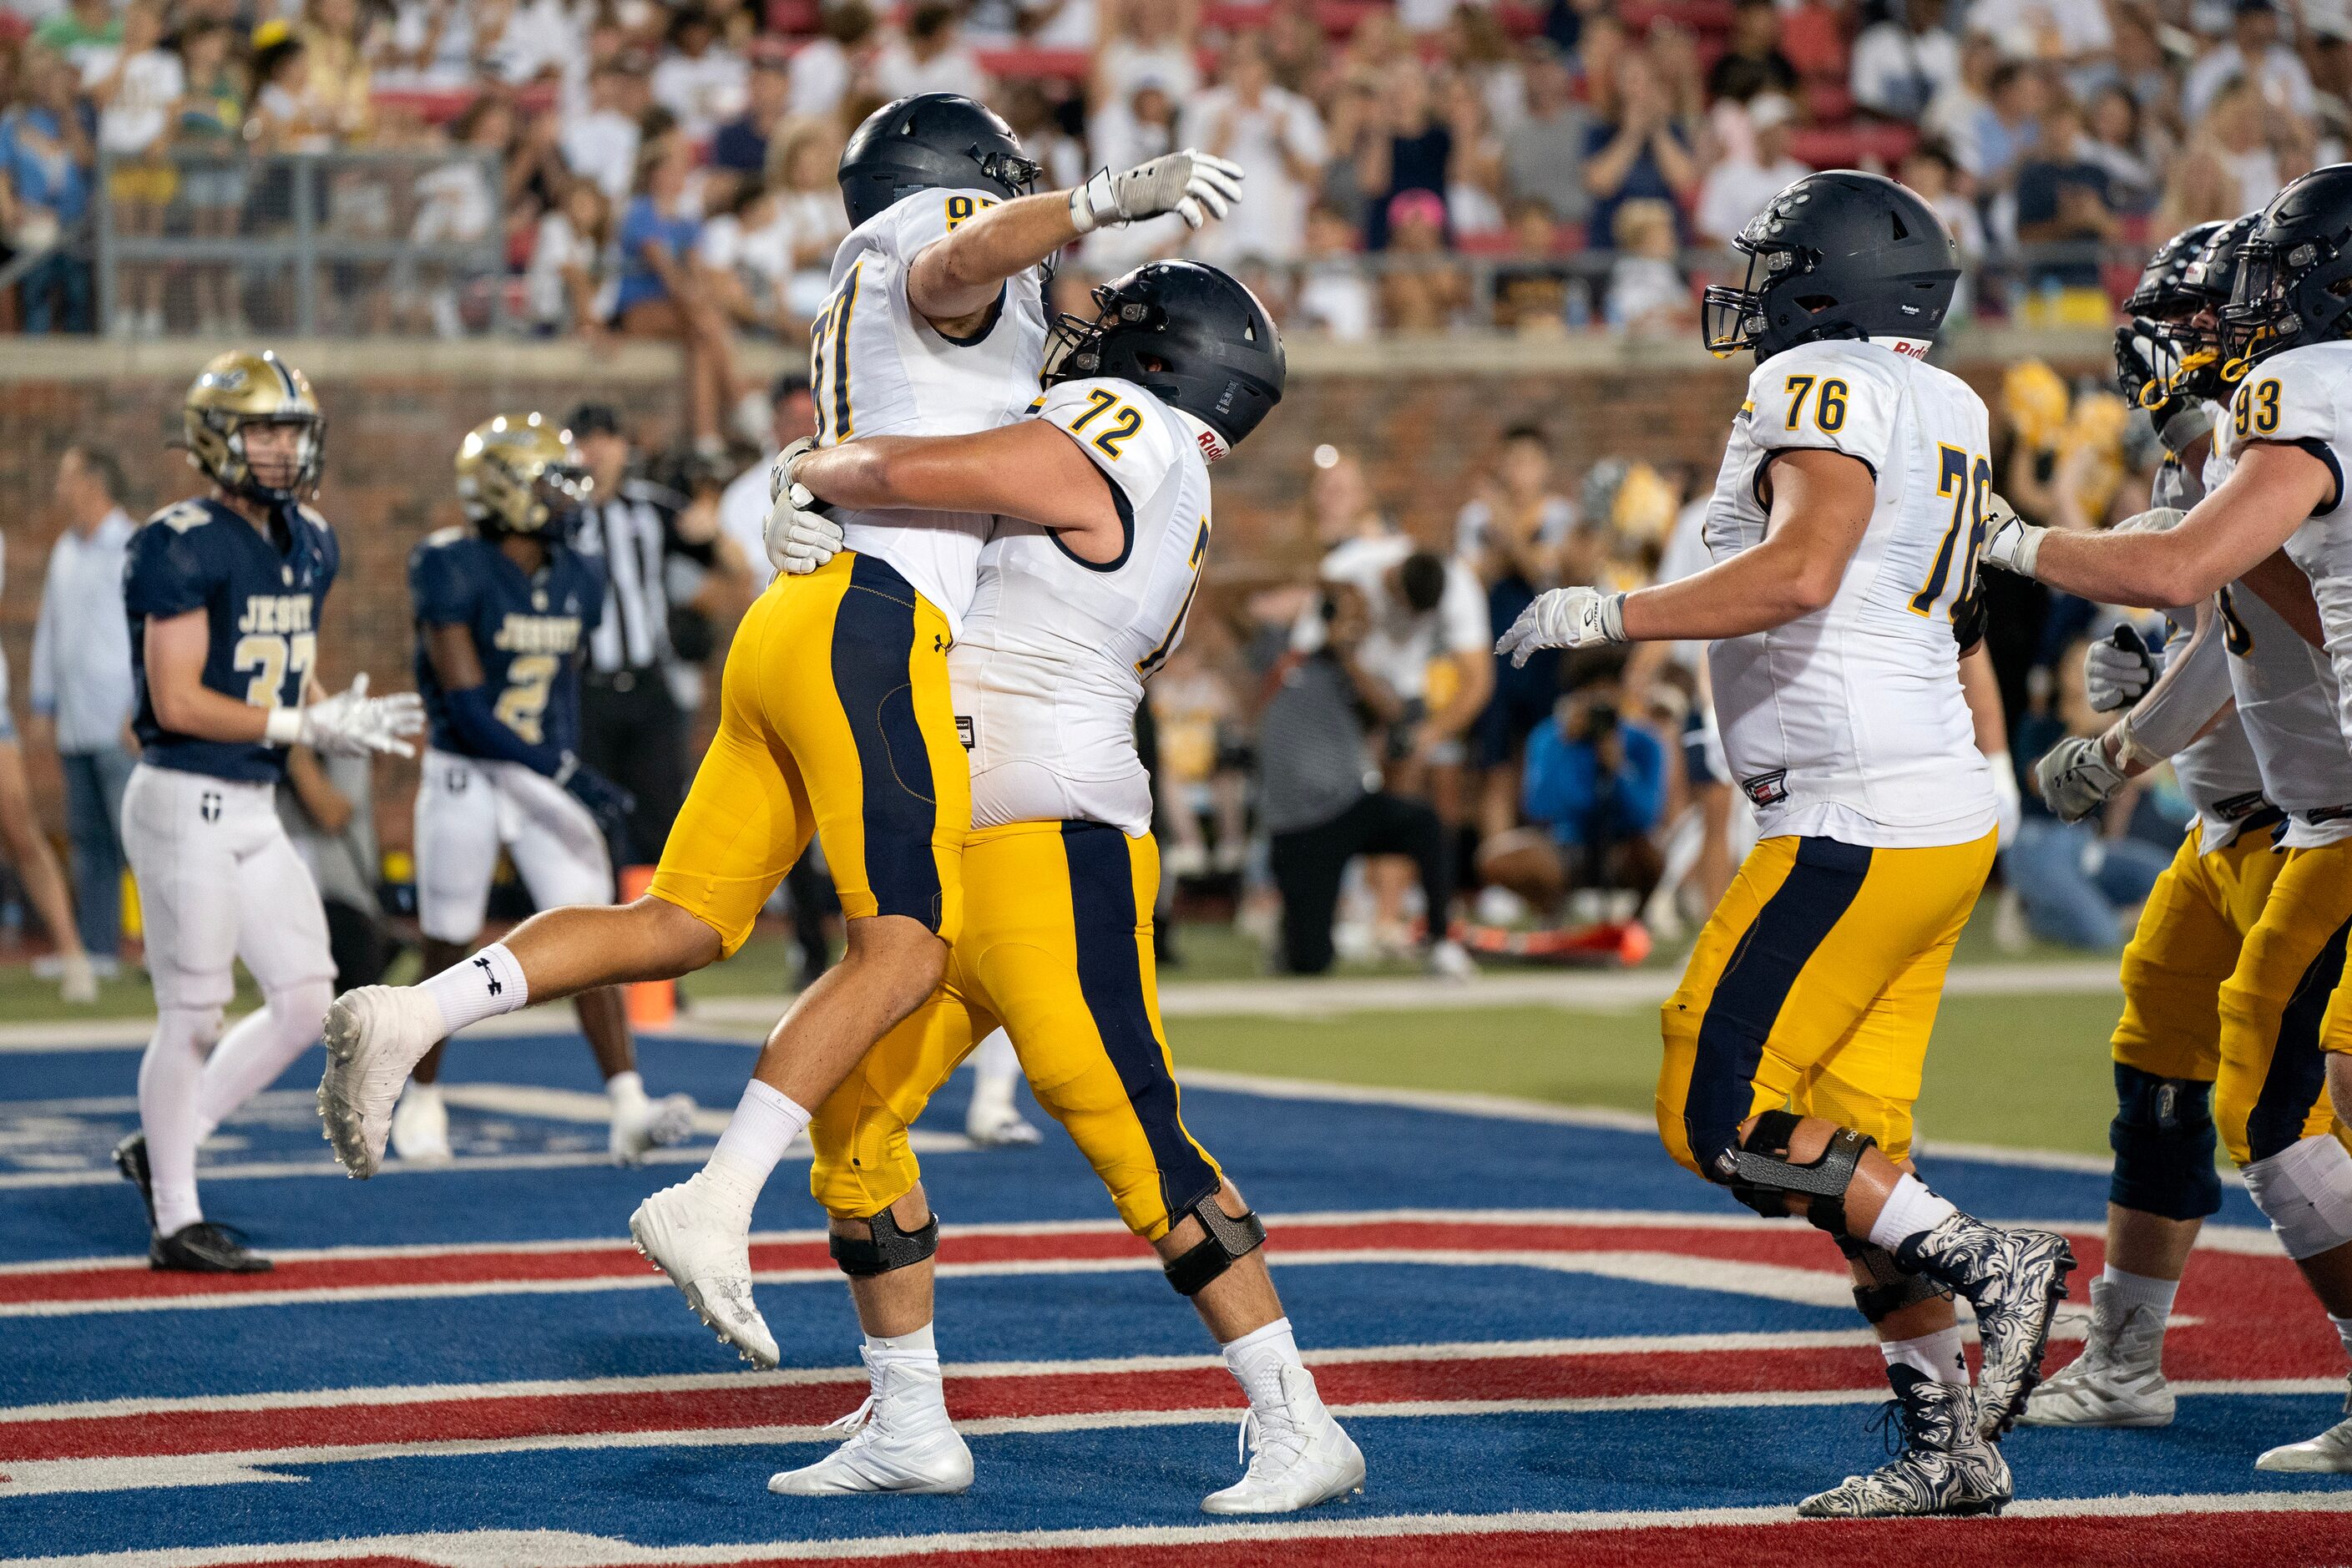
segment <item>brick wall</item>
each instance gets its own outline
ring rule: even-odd
[[[1243,451],[1219,466],[1214,583],[1255,580],[1312,559],[1297,514],[1313,448],[1328,441],[1362,455],[1386,510],[1426,542],[1449,542],[1454,514],[1504,427],[1532,420],[1551,430],[1563,474],[1573,478],[1603,455],[1715,464],[1744,382],[1739,369],[1664,351],[1664,366],[1641,370],[1629,362],[1561,369],[1375,367],[1295,376],[1284,405]],[[492,410],[538,407],[561,415],[587,392],[624,406],[657,440],[674,427],[674,384],[643,363],[564,365],[552,374],[542,361],[435,353],[431,345],[308,360],[330,419],[329,477],[321,504],[342,542],[344,571],[325,611],[321,672],[337,688],[365,668],[381,689],[405,688],[411,651],[404,557],[421,535],[459,517],[450,489],[450,463],[461,434]],[[58,456],[69,442],[108,446],[127,468],[133,514],[194,491],[198,478],[165,443],[179,435],[178,395],[193,368],[185,350],[138,355],[117,365],[58,364],[51,349],[43,364],[16,363],[0,375],[0,531],[8,566],[0,605],[0,641],[13,677],[12,709],[21,724],[41,568],[62,520],[48,497]],[[386,846],[405,846],[413,769],[394,765],[382,773],[379,811]],[[46,821],[58,826],[56,772],[47,757],[27,756]],[[1979,359],[1966,372],[1990,392],[2000,364]]]

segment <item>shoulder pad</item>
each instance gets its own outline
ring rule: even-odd
[[[214,521],[213,508],[202,500],[194,498],[174,503],[157,511],[148,521],[149,524],[163,524],[176,532],[184,532]]]
[[[297,508],[298,512],[307,522],[323,531],[332,532],[331,526],[320,512],[315,508],[308,503],[298,503]]]
[[[428,533],[421,542],[421,546],[428,548],[445,548],[462,542],[471,536],[469,531],[461,525],[450,525]]]

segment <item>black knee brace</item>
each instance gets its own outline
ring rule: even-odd
[[[1206,1233],[1203,1240],[1163,1266],[1169,1284],[1180,1294],[1190,1299],[1223,1274],[1234,1262],[1257,1249],[1265,1241],[1266,1230],[1253,1210],[1236,1217],[1224,1214],[1213,1191],[1195,1203],[1189,1215],[1199,1220]]]
[[[2201,1219],[2219,1211],[2222,1192],[2214,1162],[2217,1136],[2210,1110],[2211,1082],[2191,1079],[2160,1078],[2119,1062],[2114,1067],[2118,1109],[2110,1127],[2110,1144],[2115,1155],[2109,1198],[2116,1205],[2176,1220]]]
[[[1788,1158],[1790,1141],[1802,1119],[1784,1110],[1759,1112],[1747,1138],[1717,1157],[1715,1174],[1741,1203],[1769,1218],[1787,1216],[1786,1197],[1794,1194],[1807,1197],[1806,1217],[1813,1226],[1834,1236],[1845,1235],[1843,1201],[1864,1151],[1875,1145],[1873,1138],[1846,1129],[1837,1129],[1818,1158],[1807,1164],[1791,1163]]]
[[[1954,1293],[1927,1277],[1904,1269],[1889,1251],[1866,1242],[1842,1236],[1837,1238],[1838,1248],[1851,1262],[1859,1263],[1871,1277],[1871,1284],[1853,1287],[1856,1307],[1873,1326],[1881,1323],[1899,1310],[1921,1301],[1937,1299],[1951,1300]]]
[[[887,1207],[869,1219],[871,1237],[864,1239],[835,1234],[829,1236],[830,1254],[843,1272],[854,1279],[869,1278],[924,1261],[937,1253],[939,1218],[934,1213],[923,1226],[910,1233],[900,1228]]]

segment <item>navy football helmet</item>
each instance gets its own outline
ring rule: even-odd
[[[1100,315],[1092,321],[1066,314],[1058,319],[1048,352],[1045,384],[1096,376],[1118,377],[1135,384],[1207,425],[1228,449],[1248,436],[1282,397],[1286,378],[1285,351],[1272,319],[1247,287],[1216,268],[1187,260],[1151,261],[1093,290]]]
[[[2232,298],[2221,312],[2225,380],[2233,381],[2261,359],[2292,348],[2352,337],[2352,163],[2338,163],[2313,171],[2287,184],[2266,207],[2239,249]]]
[[[1804,176],[1780,193],[1732,241],[1749,260],[1743,287],[1711,286],[1705,292],[1704,342],[1718,356],[1752,347],[1759,362],[1806,341],[1889,336],[1932,341],[1948,310],[1959,274],[1958,256],[1942,220],[1919,195],[1884,175],[1839,169]]]
[[[957,94],[929,91],[898,100],[871,113],[849,139],[837,167],[837,177],[851,224],[860,226],[909,195],[919,190],[972,188],[993,191],[1007,199],[1029,194],[1040,174],[1039,164],[1024,156],[1017,137],[1003,119],[977,100]]]

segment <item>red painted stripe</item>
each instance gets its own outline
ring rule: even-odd
[[[157,1413],[0,1424],[0,1461],[130,1457],[639,1432],[822,1425],[856,1406],[864,1386],[845,1383],[434,1400],[402,1404]],[[1876,1387],[1879,1358],[1866,1347],[1738,1352],[1656,1352],[1431,1362],[1406,1360],[1328,1364],[1317,1372],[1325,1398],[1336,1404],[1612,1397],[1643,1394]],[[948,1404],[958,1419],[1165,1410],[1240,1409],[1238,1391],[1223,1367],[1168,1370],[947,1379]]]

